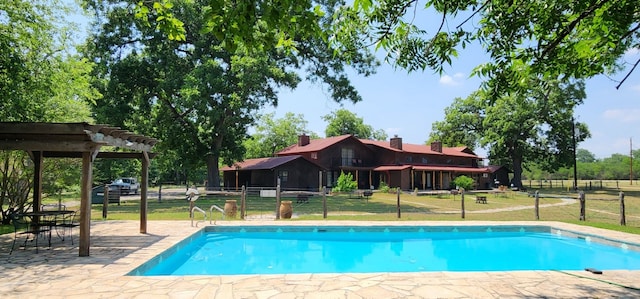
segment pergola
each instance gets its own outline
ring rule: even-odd
[[[135,134],[119,128],[106,125],[93,125],[86,123],[47,123],[25,122],[0,122],[0,150],[23,150],[28,153],[34,164],[33,197],[33,206],[34,212],[39,211],[42,197],[42,163],[44,158],[82,158],[82,166],[79,238],[79,256],[89,256],[90,242],[90,234],[92,175],[92,166],[94,159],[99,158],[139,159],[142,163],[140,186],[141,190],[140,213],[140,233],[147,233],[147,207],[148,173],[152,147],[159,141],[155,139]],[[127,152],[99,152],[102,146],[111,146],[131,150]]]

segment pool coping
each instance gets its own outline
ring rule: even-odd
[[[50,298],[85,298],[88,293],[94,298],[314,298],[511,298],[534,297],[569,298],[600,297],[640,297],[640,271],[615,270],[596,275],[583,271],[535,271],[382,273],[356,274],[352,273],[320,274],[257,275],[159,277],[127,276],[128,272],[201,229],[190,225],[190,221],[149,221],[147,234],[139,234],[139,221],[93,221],[91,227],[91,257],[78,257],[78,245],[71,246],[69,241],[54,244],[50,250],[42,250],[37,255],[32,248],[17,250],[10,257],[7,246],[11,245],[12,235],[1,235],[0,291],[5,298],[38,298],[45,294]],[[621,232],[557,222],[535,221],[502,222],[492,221],[382,221],[368,222],[332,221],[218,221],[217,226],[272,225],[356,225],[360,226],[377,225],[396,226],[417,225],[446,226],[503,225],[537,225],[552,226],[562,230],[600,236],[624,242],[640,244],[640,236]]]

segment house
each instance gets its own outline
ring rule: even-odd
[[[320,180],[325,169],[300,155],[292,155],[288,156],[250,159],[227,166],[222,168],[224,186],[229,189],[238,189],[242,186],[253,187],[273,187],[277,185],[278,179],[280,179],[281,188],[290,190],[294,189],[301,190],[316,190],[320,184]]]
[[[344,135],[313,140],[307,135],[299,135],[298,143],[290,146],[277,153],[277,157],[267,159],[290,157],[301,157],[311,162],[299,171],[308,175],[311,171],[318,175],[315,185],[311,185],[314,190],[322,186],[333,187],[342,172],[351,173],[358,184],[358,189],[378,188],[382,182],[391,187],[398,187],[404,190],[450,190],[452,180],[459,175],[467,175],[475,180],[477,189],[491,189],[495,180],[507,182],[508,178],[508,170],[503,167],[490,166],[486,167],[481,163],[483,159],[466,147],[443,147],[439,141],[428,145],[404,144],[401,138],[396,136],[387,141],[379,141],[359,139],[351,135]],[[238,164],[237,171],[251,171],[253,166]],[[308,184],[295,186],[289,182],[290,188],[306,188]],[[224,171],[225,183],[227,185],[227,173],[234,170],[230,168]],[[310,168],[314,164],[319,168]],[[254,176],[247,173],[243,176]]]

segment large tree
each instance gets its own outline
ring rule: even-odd
[[[44,1],[0,0],[0,121],[36,122],[79,122],[91,120],[89,107],[87,103],[92,101],[100,95],[91,86],[89,76],[93,64],[75,55],[72,33],[75,29],[74,24],[61,22],[71,9],[58,1]],[[8,209],[28,210],[31,204],[29,195],[32,187],[33,169],[28,153],[20,151],[2,151],[0,155],[0,209],[6,222]],[[65,159],[47,159],[43,165],[44,169],[43,173],[48,179],[43,180],[43,189],[46,194],[70,189],[79,182],[80,176],[76,161]]]
[[[336,19],[336,32],[333,41],[342,47],[340,52],[347,53],[361,47],[372,45],[385,50],[387,59],[408,70],[434,69],[440,72],[467,48],[476,43],[485,51],[488,62],[477,67],[474,73],[487,77],[484,86],[493,98],[515,91],[527,92],[526,80],[533,74],[545,80],[560,80],[583,79],[602,73],[614,73],[622,69],[633,71],[638,62],[629,67],[619,58],[628,50],[640,47],[640,0],[593,0],[589,1],[541,0],[435,0],[422,2],[417,0],[354,0],[352,5],[345,8]],[[478,55],[473,51],[469,55]]]
[[[348,134],[351,134],[358,138],[365,139],[386,140],[388,136],[384,130],[376,130],[370,125],[365,124],[363,119],[346,109],[339,109],[328,114],[322,117],[328,123],[325,131],[326,137],[336,136]]]
[[[279,151],[293,144],[297,143],[299,134],[307,133],[307,122],[302,114],[296,114],[289,112],[282,118],[276,119],[274,113],[265,114],[261,116],[254,127],[255,132],[243,143],[247,151],[245,157],[246,159],[253,158],[270,157],[275,155]],[[317,134],[310,132],[310,138],[318,138]]]
[[[557,82],[542,84],[536,78],[528,81],[532,86],[527,94],[514,93],[490,100],[490,96],[485,91],[477,91],[465,99],[457,98],[447,110],[444,121],[434,123],[431,139],[442,139],[445,144],[454,146],[463,140],[469,146],[477,145],[488,149],[491,163],[497,165],[510,165],[514,173],[512,184],[521,188],[523,167],[528,163],[536,163],[546,170],[553,170],[573,164],[573,151],[576,145],[590,135],[585,124],[575,122],[573,115],[575,107],[581,103],[585,96],[583,83],[561,84]],[[575,133],[576,143],[572,142]],[[574,126],[579,129],[574,131]]]
[[[95,27],[89,54],[100,66],[96,72],[105,96],[95,107],[99,120],[155,136],[163,141],[156,147],[161,154],[159,164],[166,168],[165,172],[180,170],[186,172],[206,165],[208,186],[215,188],[219,186],[219,163],[229,164],[244,157],[243,141],[248,135],[248,127],[254,123],[258,111],[265,105],[277,105],[277,91],[281,88],[294,88],[300,80],[296,69],[305,68],[308,79],[326,82],[335,101],[347,100],[356,102],[362,100],[347,78],[343,61],[333,55],[325,40],[315,36],[300,35],[291,37],[296,41],[296,52],[274,45],[248,47],[243,42],[229,46],[228,40],[210,32],[211,12],[219,7],[209,7],[207,1],[173,1],[171,9],[174,18],[183,22],[184,38],[168,39],[164,31],[157,30],[167,20],[162,15],[146,12],[145,18],[135,17],[134,12],[140,8],[137,1],[88,1],[96,14],[98,22]],[[368,74],[374,58],[364,53],[353,66],[357,72]],[[327,5],[326,10],[330,12],[334,8]],[[327,26],[324,22],[316,26]]]

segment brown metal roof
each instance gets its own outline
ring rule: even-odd
[[[491,172],[488,168],[484,167],[483,168],[471,167],[467,167],[445,166],[413,166],[414,171],[415,170],[424,171],[445,171],[456,172],[479,173],[489,173]]]
[[[302,146],[295,144],[288,147],[279,152],[278,151],[278,155],[287,155],[319,151],[329,147],[346,139],[351,138],[355,138],[351,135],[340,135],[342,136],[337,136],[319,139],[315,139],[311,140],[309,144]]]
[[[270,170],[290,162],[297,159],[303,159],[317,166],[321,169],[324,169],[321,166],[307,159],[300,155],[291,155],[289,156],[272,157],[266,158],[262,158],[248,159],[244,161],[234,163],[234,165],[221,168],[221,171],[246,170]]]
[[[375,171],[398,171],[406,169],[411,168],[411,165],[382,165],[384,166],[379,166],[373,169]]]
[[[481,158],[476,155],[465,152],[469,148],[465,147],[443,147],[441,152],[433,151],[429,145],[425,145],[402,143],[402,150],[397,149],[392,147],[391,146],[389,141],[383,141],[360,139],[361,142],[365,144],[372,145],[383,148],[387,150],[398,152],[403,152],[421,154],[438,155],[442,155],[462,157],[475,158]]]

